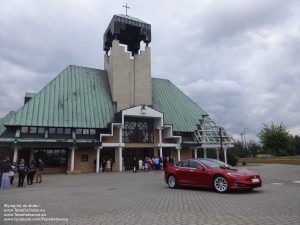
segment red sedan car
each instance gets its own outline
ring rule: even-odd
[[[175,188],[178,186],[184,186],[203,187],[212,188],[219,192],[225,192],[230,189],[246,189],[250,190],[262,186],[262,181],[260,176],[256,172],[246,169],[238,169],[231,166],[221,161],[213,159],[205,158],[200,158],[198,159],[192,159],[180,161],[176,165],[168,164],[164,175],[165,181],[169,186],[171,188]]]

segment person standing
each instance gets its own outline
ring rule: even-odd
[[[155,157],[154,160],[155,169],[158,170],[159,170],[160,164],[159,158],[157,157]]]
[[[148,169],[149,171],[152,170],[152,160],[149,156],[148,161]]]
[[[111,171],[111,161],[109,158],[106,162],[106,167],[107,171]]]
[[[167,170],[166,169],[168,160],[167,157],[164,157],[163,160],[163,171]]]
[[[2,174],[1,189],[9,189],[10,187],[10,179],[9,174],[11,173],[9,173],[11,169],[11,165],[9,161],[9,157],[5,157],[7,158],[2,162],[1,168],[2,166]]]
[[[42,178],[44,167],[44,163],[40,158],[38,161],[38,164],[36,168],[36,183],[42,183]]]
[[[106,161],[107,160],[103,159],[102,164],[102,172],[105,172],[106,170]]]
[[[169,163],[173,165],[175,164],[175,160],[173,156],[172,155],[169,159]]]
[[[133,171],[134,173],[137,172],[138,164],[138,160],[137,162],[136,157],[134,157],[133,160]]]
[[[139,163],[139,170],[142,170],[143,168],[143,162],[141,158],[138,163]]]
[[[25,160],[22,158],[17,168],[18,174],[19,172],[18,187],[24,187],[24,181],[26,173],[26,169]]]
[[[28,166],[27,180],[27,184],[30,185],[34,184],[33,183],[34,176],[36,171],[36,167],[35,162],[33,159]]]
[[[11,164],[10,178],[10,185],[13,185],[14,178],[17,167],[16,169],[16,164],[14,161],[12,165]]]
[[[112,172],[113,165],[113,161],[112,158],[108,159],[110,160],[110,172]]]
[[[144,161],[144,164],[145,172],[148,172],[148,165],[149,167],[148,162],[148,157],[146,157]]]

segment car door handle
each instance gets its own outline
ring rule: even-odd
[[[193,172],[193,170],[190,170],[188,171]]]

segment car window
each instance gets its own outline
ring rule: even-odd
[[[202,159],[201,162],[202,162],[210,167],[214,167],[219,168],[221,164],[217,162],[209,160],[206,160]]]
[[[210,167],[221,168],[221,167],[224,168],[232,169],[233,167],[228,164],[225,163],[221,161],[214,159],[210,159],[208,160],[204,159],[199,160],[204,164]]]
[[[182,167],[189,167],[188,161],[181,161],[179,166]]]
[[[189,165],[190,168],[198,168],[196,167],[201,166],[200,163],[196,162],[197,161],[190,160]]]

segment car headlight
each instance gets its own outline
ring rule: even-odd
[[[229,175],[233,177],[237,177],[242,176],[244,175],[237,173],[227,173],[227,175]]]

